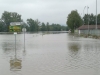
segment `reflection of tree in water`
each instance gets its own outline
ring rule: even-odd
[[[81,66],[79,66],[81,62],[80,58],[81,60],[80,55],[80,50],[81,52],[80,48],[81,50],[81,44],[78,42],[70,42],[68,45],[68,50],[69,48],[68,53],[68,59],[67,59],[69,63],[69,65],[68,66],[73,69],[76,69],[80,67]]]
[[[14,56],[14,52],[15,48],[14,50],[15,47],[14,42],[3,42],[2,45],[2,49],[6,57],[7,56]]]
[[[14,42],[4,42],[3,44],[2,42],[2,47],[4,51],[13,50],[15,46]]]
[[[81,47],[82,46],[78,43],[76,42],[72,42],[68,44],[69,52],[72,54],[76,55],[79,51]]]
[[[22,64],[21,65],[22,60],[17,57],[17,53],[15,51],[15,42],[5,42],[3,43],[2,44],[2,48],[4,52],[7,56],[11,56],[10,63],[10,70],[17,71],[21,71],[19,70],[23,67],[21,66]],[[18,44],[17,42],[16,47],[17,45],[16,50],[19,48],[21,47],[19,46],[21,46],[19,42]]]
[[[6,42],[3,42],[2,45],[2,49],[5,51],[13,51],[15,48],[15,41],[11,42],[13,41],[8,42],[10,41]],[[16,48],[17,50],[21,48],[22,46],[20,42],[17,42],[16,44]]]
[[[70,50],[75,52],[79,50],[81,46],[80,45],[79,43],[75,43],[71,42],[73,43],[69,43],[69,48]]]

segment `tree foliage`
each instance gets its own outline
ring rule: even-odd
[[[6,31],[5,28],[6,27],[5,23],[1,20],[0,21],[0,32],[5,32]]]
[[[82,20],[80,16],[76,10],[75,10],[71,11],[72,12],[68,15],[67,19],[67,22],[66,22],[68,26],[71,30],[71,32],[74,32],[75,29],[82,25]]]
[[[46,23],[46,25],[43,21],[40,27],[39,26],[40,29],[38,30],[43,31],[59,31],[63,30],[64,31],[68,30],[67,27],[68,26],[61,26],[60,24],[56,24],[52,23],[54,24],[49,24],[49,22]]]
[[[30,18],[31,19],[27,19],[27,23],[29,26],[29,31],[31,32],[38,31],[39,23],[40,23],[38,20],[34,20]]]
[[[97,19],[97,25],[100,25],[100,14],[98,14]]]
[[[96,23],[96,14],[95,16],[92,12],[92,14],[85,14],[83,18],[84,22],[84,25],[88,25],[88,21],[89,23],[89,25],[95,25]],[[100,14],[98,14],[97,17],[97,25],[100,25]]]
[[[62,26],[59,24],[53,24],[55,23],[49,24],[49,22],[45,23],[44,22],[40,22],[38,19],[34,20],[31,18],[27,19],[27,22],[26,23],[22,21],[24,20],[21,19],[21,15],[17,14],[19,13],[13,12],[4,11],[2,14],[0,22],[0,32],[6,32],[4,31],[8,32],[9,30],[9,26],[11,22],[22,22],[23,24],[22,23],[21,28],[25,28],[24,27],[28,30],[27,31],[31,32],[38,31],[58,31],[65,30],[63,31],[68,30],[68,27],[66,26]]]
[[[3,13],[1,18],[4,22],[6,25],[6,31],[9,31],[9,26],[11,22],[21,22],[22,21],[21,17],[22,16],[16,13],[17,12],[12,12],[4,11],[4,13]]]
[[[92,14],[85,14],[83,18],[84,20],[84,25],[89,25],[87,24],[91,25],[94,25],[95,23],[95,16]]]
[[[48,21],[46,25],[47,31],[50,31],[49,23]]]

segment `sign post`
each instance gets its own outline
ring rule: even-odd
[[[15,38],[15,60],[16,58],[16,38],[17,32],[14,32]]]
[[[15,55],[14,59],[11,59],[10,62],[10,69],[16,71],[21,69],[22,68],[21,64],[22,60],[18,59],[17,59],[16,46],[16,36],[18,32],[21,32],[21,23],[19,22],[11,22],[9,27],[9,31],[12,32],[14,32],[15,40]]]
[[[23,28],[22,30],[24,33],[24,51],[25,49],[25,36],[26,28]]]

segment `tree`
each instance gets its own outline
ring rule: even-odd
[[[66,31],[69,31],[68,25],[66,28]]]
[[[96,15],[92,14],[87,14],[89,15],[85,14],[84,18],[83,16],[84,21],[84,25],[88,25],[88,21],[89,21],[89,25],[95,25],[96,23]],[[97,17],[97,25],[100,25],[100,14],[98,14]]]
[[[6,26],[4,22],[1,20],[0,21],[0,32],[5,32],[6,30],[5,31]]]
[[[7,33],[9,30],[9,26],[11,22],[22,22],[21,15],[17,14],[16,12],[12,12],[4,11],[4,14],[3,12],[1,19],[2,17],[2,19],[5,23],[7,27],[6,26]]]
[[[38,20],[34,20],[30,18],[31,19],[27,19],[27,24],[29,25],[30,31],[31,32],[38,31],[39,29],[39,23],[40,23]]]
[[[41,28],[42,26],[41,31],[46,31],[46,28],[45,23],[42,23],[42,24]]]
[[[55,25],[57,26],[57,31],[61,31],[61,25],[59,24]]]
[[[30,18],[31,19],[27,19],[27,24],[29,25],[30,31],[31,32],[35,31],[35,25],[34,20]]]
[[[11,19],[11,22],[22,22],[21,15],[17,14],[19,13],[14,12],[10,12],[11,16],[10,15]]]
[[[50,29],[49,22],[47,22],[46,26],[46,30],[49,31],[50,31]]]
[[[95,25],[95,16],[92,14],[85,14],[84,18],[83,16],[84,21],[84,25],[88,25],[89,22],[89,25]]]
[[[89,17],[89,25],[95,25],[96,20],[94,19],[97,17],[92,14],[90,14]]]
[[[21,30],[24,28],[26,28],[27,33],[29,31],[29,27],[27,23],[23,22],[21,25]]]
[[[97,19],[97,24],[100,25],[100,14],[98,14]]]
[[[72,34],[73,33],[75,29],[82,25],[82,20],[80,16],[77,11],[78,10],[75,10],[71,11],[72,12],[68,15],[67,19],[67,22],[66,23],[71,30]]]
[[[85,14],[84,18],[83,16],[84,21],[84,25],[88,25],[88,18],[89,18],[87,14]]]
[[[38,19],[37,19],[33,22],[35,22],[35,31],[38,31],[39,29],[39,25],[40,23]]]
[[[67,26],[61,26],[61,30],[64,31],[68,31],[68,30]]]

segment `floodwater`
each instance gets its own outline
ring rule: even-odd
[[[79,37],[76,37],[68,33],[50,32],[51,33],[45,32],[47,33],[29,33],[25,34],[25,48],[24,45],[24,34],[17,34],[16,37],[16,50],[15,47],[15,35],[13,34],[0,34],[0,75],[100,75],[100,40],[96,39]]]

